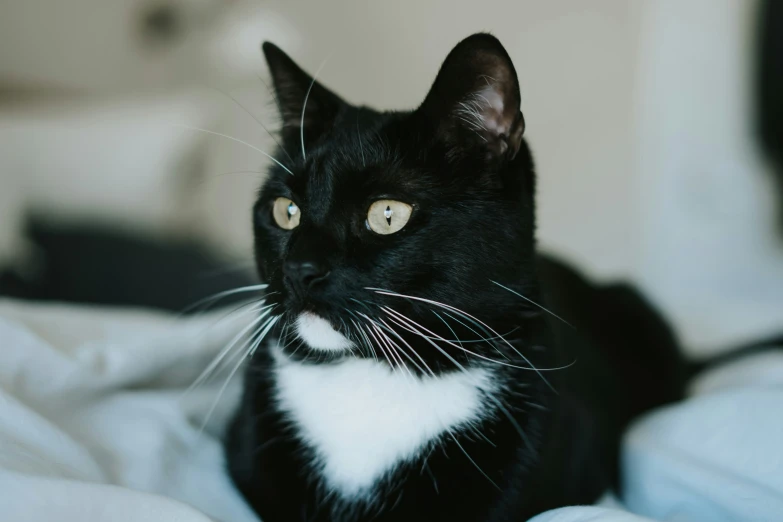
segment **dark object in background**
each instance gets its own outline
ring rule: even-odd
[[[779,0],[762,0],[759,11],[759,29],[757,75],[756,89],[757,93],[756,108],[759,137],[764,151],[773,163],[779,196],[779,222],[781,234],[783,231],[783,3]]]
[[[0,296],[37,300],[74,302],[92,304],[146,307],[180,312],[201,299],[225,290],[258,283],[256,277],[243,271],[233,270],[217,260],[201,246],[194,243],[157,241],[97,228],[58,228],[37,224],[30,227],[29,238],[40,251],[43,265],[32,275],[24,277],[10,271],[0,273]],[[243,301],[259,294],[241,293],[221,300],[221,304]]]
[[[158,44],[175,40],[183,33],[183,27],[182,14],[175,5],[161,4],[153,7],[142,16],[141,25],[141,31],[145,40],[151,43]]]

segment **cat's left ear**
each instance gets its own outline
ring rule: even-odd
[[[306,146],[313,143],[332,127],[341,108],[346,105],[344,101],[317,81],[303,70],[282,50],[270,42],[265,42],[262,47],[273,81],[278,106],[282,122],[282,134],[285,142],[297,142],[304,141]]]
[[[453,151],[481,151],[488,160],[494,162],[512,160],[520,149],[525,126],[524,118],[520,110],[520,93],[516,72],[509,56],[498,40],[492,35],[481,33],[471,36],[460,42],[446,58],[429,93],[418,111],[432,124],[438,139]]]

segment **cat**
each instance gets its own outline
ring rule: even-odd
[[[778,192],[778,220],[779,232],[783,233],[783,75],[783,4],[770,0],[765,0],[760,3],[757,17],[760,34],[756,43],[758,55],[755,70],[755,121],[759,143],[772,167],[771,171],[777,184]]]
[[[525,139],[518,77],[508,53],[495,37],[480,32],[461,41],[448,55],[423,103],[413,111],[383,112],[351,105],[302,70],[276,45],[262,45],[272,76],[282,122],[279,158],[262,187],[253,211],[257,267],[268,293],[245,376],[244,395],[226,437],[227,468],[238,489],[265,522],[320,521],[430,521],[473,522],[522,521],[554,507],[595,502],[608,488],[618,488],[618,446],[623,429],[637,414],[681,398],[686,375],[675,337],[663,318],[631,287],[621,284],[596,287],[565,264],[537,253],[535,237],[535,179],[532,156]]]

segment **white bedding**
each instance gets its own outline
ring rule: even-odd
[[[239,377],[232,381],[202,434],[198,431],[228,372],[183,397],[183,393],[239,328],[242,317],[219,321],[220,314],[184,319],[144,312],[0,301],[0,519],[4,522],[38,521],[121,522],[141,521],[190,522],[215,521],[248,522],[257,520],[234,490],[224,471],[219,435],[238,397]],[[783,354],[771,353],[704,377],[697,383],[695,396],[682,404],[649,415],[631,430],[624,446],[625,488],[623,502],[636,516],[618,507],[574,507],[537,516],[535,522],[638,522],[644,520],[689,521],[783,521]]]

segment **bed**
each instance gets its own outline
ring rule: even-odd
[[[243,314],[224,311],[186,317],[137,310],[0,300],[0,511],[4,522],[51,521],[116,522],[155,521],[199,522],[206,521],[254,522],[258,520],[233,488],[224,470],[220,436],[239,394],[239,374],[220,392],[233,365],[227,365],[216,377],[191,390],[187,389],[242,326]],[[783,521],[783,351],[765,353],[709,372],[693,383],[691,397],[681,404],[655,412],[637,422],[628,433],[623,448],[624,481],[621,503],[609,496],[597,506],[571,507],[539,515],[534,522],[735,521]]]

